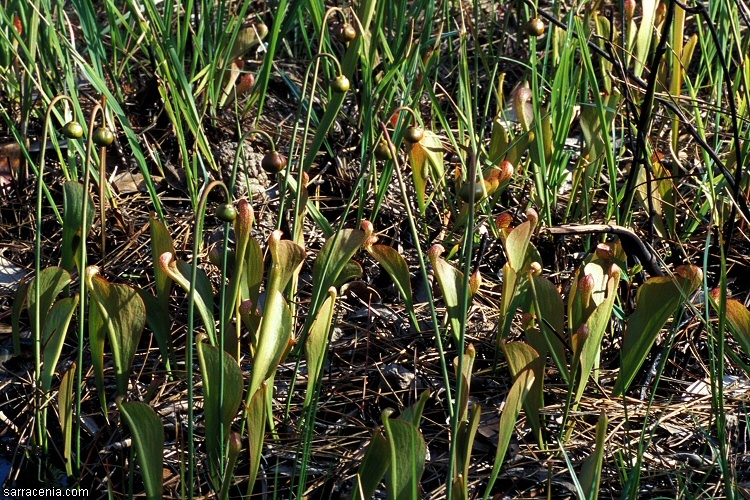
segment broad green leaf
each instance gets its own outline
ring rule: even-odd
[[[88,266],[86,273],[86,283],[91,297],[91,308],[97,310],[100,316],[101,323],[95,326],[105,331],[112,348],[118,393],[123,396],[127,394],[128,382],[131,372],[132,364],[146,320],[146,311],[143,301],[135,290],[127,285],[113,284],[108,282],[98,275],[98,269],[93,266]],[[103,337],[101,331],[96,337]]]
[[[283,293],[293,276],[298,274],[306,256],[304,248],[290,240],[281,240],[282,232],[277,230],[273,232],[269,238],[268,246],[272,259],[272,266],[269,275],[267,291],[275,291]]]
[[[209,466],[215,485],[223,474],[220,469],[222,449],[226,449],[229,440],[232,423],[242,402],[243,380],[241,369],[232,356],[216,347],[204,344],[199,336],[196,341],[203,382],[206,448],[209,460]],[[223,387],[219,386],[223,372]]]
[[[248,497],[252,490],[260,467],[267,416],[266,405],[268,383],[263,382],[259,388],[249,399],[247,406],[247,424],[249,448],[249,458],[250,472],[248,490]]]
[[[63,289],[70,284],[71,279],[69,273],[60,267],[50,267],[42,270],[38,279],[34,278],[29,285],[27,291],[26,299],[32,331],[36,329],[36,288],[38,282],[39,284],[40,298],[39,307],[41,320],[39,324],[39,330],[44,331],[45,322],[49,311],[56,298]]]
[[[146,404],[138,402],[124,402],[118,397],[117,403],[124,420],[131,432],[136,453],[136,459],[140,467],[141,474],[146,492],[146,497],[150,500],[161,499],[163,495],[163,458],[164,436],[163,424],[154,410]]]
[[[20,332],[20,317],[23,309],[26,305],[27,296],[29,284],[24,277],[20,281],[16,290],[14,297],[11,314],[12,336],[15,356],[21,355]]]
[[[273,375],[281,359],[288,347],[292,331],[292,314],[281,292],[271,289],[266,292],[266,301],[261,322],[259,329],[257,350],[255,354],[249,393],[253,394],[259,389],[261,384]]]
[[[374,430],[372,439],[368,446],[358,472],[352,493],[351,500],[358,500],[363,498],[368,500],[372,498],[376,491],[379,484],[385,475],[390,465],[391,458],[389,446],[379,427]]]
[[[535,293],[536,304],[540,309],[537,313],[540,332],[544,334],[545,342],[556,366],[566,380],[568,379],[568,368],[565,351],[565,346],[562,340],[564,333],[564,305],[561,297],[555,285],[542,276],[533,276],[531,281],[533,293]],[[555,330],[552,332],[550,326]]]
[[[72,456],[73,403],[73,392],[75,381],[76,364],[74,361],[68,371],[63,375],[58,394],[58,412],[60,424],[63,433],[64,451],[63,455],[66,462],[66,472],[69,477],[73,475]]]
[[[163,309],[162,303],[153,295],[147,291],[138,289],[138,293],[143,301],[146,308],[146,324],[153,333],[159,349],[162,360],[168,371],[171,371],[171,366],[176,365],[173,356],[173,350],[169,309]]]
[[[379,244],[375,244],[364,247],[370,254],[386,271],[394,282],[405,304],[406,309],[410,316],[412,323],[417,330],[419,329],[418,323],[415,312],[408,265],[405,260],[396,250],[389,246]]]
[[[519,373],[508,394],[503,411],[500,417],[498,439],[498,445],[491,475],[483,497],[485,500],[488,498],[500,470],[511,439],[520,410],[535,381],[535,376],[533,370],[527,369]]]
[[[582,467],[579,481],[585,494],[585,498],[589,500],[597,500],[598,496],[604,453],[604,445],[606,440],[608,420],[606,413],[602,411],[596,427],[596,437],[595,448],[593,452],[585,461]]]
[[[307,363],[308,377],[308,382],[304,406],[309,405],[312,401],[328,347],[329,334],[334,312],[336,297],[336,289],[332,286],[329,290],[329,296],[318,311],[315,319],[312,324],[305,342],[305,355]]]
[[[443,181],[445,174],[442,143],[437,135],[433,132],[425,129],[423,138],[418,142],[408,147],[409,161],[412,168],[414,182],[417,199],[421,214],[424,215],[426,208],[425,198],[426,192],[426,181],[429,176],[432,180],[433,184],[438,185]]]
[[[82,211],[84,191],[84,187],[81,183],[73,181],[68,181],[63,186],[63,208],[64,216],[63,221],[61,267],[68,271],[72,271],[76,264],[77,259],[80,253],[81,234],[88,235],[93,224],[95,215],[95,205],[87,192],[88,202],[86,220],[86,230],[82,232],[82,224],[83,222]]]
[[[540,446],[545,447],[542,431],[542,426],[539,410],[544,406],[543,397],[545,360],[540,357],[537,351],[527,344],[520,342],[502,342],[502,349],[508,362],[511,374],[516,382],[527,370],[533,371],[533,384],[528,388],[529,396],[524,398],[524,406],[529,423]]]
[[[169,275],[158,264],[160,257],[167,252],[175,256],[176,253],[170,233],[164,224],[156,218],[156,214],[152,213],[149,222],[149,229],[151,237],[151,247],[153,260],[157,263],[154,270],[155,274],[155,285],[156,295],[162,311],[169,312],[169,298],[171,289],[172,281]]]
[[[218,345],[216,334],[216,328],[215,319],[213,313],[213,295],[211,283],[203,270],[198,269],[197,276],[197,282],[195,288],[195,304],[203,320],[210,341],[212,345]],[[166,252],[160,256],[158,266],[189,295],[191,286],[190,282],[191,272],[191,266],[183,261],[179,260],[175,260],[173,254]]]
[[[507,237],[505,242],[505,246],[509,263],[512,269],[517,273],[521,271],[527,259],[527,254],[531,238],[538,220],[538,215],[533,209],[527,210],[527,221],[514,228]]]
[[[621,354],[621,370],[613,390],[613,397],[618,397],[624,393],[636,376],[656,340],[661,329],[683,301],[683,297],[689,297],[697,288],[702,280],[702,272],[700,268],[686,265],[676,268],[674,278],[668,276],[651,278],[642,285],[638,292],[636,309],[628,319]]]
[[[419,484],[423,472],[426,455],[426,445],[420,430],[410,422],[405,420],[389,418],[392,411],[387,409],[383,413],[382,419],[391,458],[389,467],[386,473],[386,481],[388,498],[396,500],[410,500],[418,498]]]
[[[472,376],[473,366],[476,355],[476,350],[471,342],[466,348],[463,358],[462,372],[459,377],[459,357],[453,358],[454,370],[457,380],[460,380],[461,386],[461,398],[459,416],[459,421],[465,421],[467,412],[468,412],[469,403],[470,384]]]
[[[468,420],[464,420],[459,423],[456,438],[456,465],[454,471],[453,487],[456,498],[469,499],[468,484],[469,471],[471,460],[471,455],[481,415],[481,406],[473,403],[468,414]]]
[[[613,307],[617,292],[620,276],[620,270],[613,264],[610,272],[606,298],[603,302],[599,304],[587,319],[585,323],[588,333],[580,349],[580,376],[578,388],[576,392],[575,398],[576,404],[582,396],[589,377],[595,365],[600,353],[602,341],[607,327],[611,320]]]
[[[360,279],[363,275],[362,266],[357,262],[351,260],[346,263],[344,267],[331,287],[338,289],[344,285],[354,280]]]
[[[459,335],[461,323],[460,299],[461,301],[464,280],[463,273],[454,267],[446,261],[440,255],[445,251],[441,245],[437,244],[432,246],[428,252],[429,258],[442,293],[445,306],[450,322],[453,335],[453,341],[457,347],[459,343]]]
[[[45,394],[50,390],[53,375],[63,347],[66,334],[76,306],[78,303],[78,294],[73,297],[64,298],[56,302],[50,310],[47,316],[44,329],[42,345],[43,345],[42,357],[43,361],[43,367],[41,375],[41,389]]]
[[[347,264],[357,251],[361,248],[365,241],[366,235],[364,231],[355,229],[342,229],[328,239],[315,260],[313,268],[313,283],[317,290],[327,290],[335,283]]]

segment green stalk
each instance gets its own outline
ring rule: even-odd
[[[194,318],[196,285],[197,279],[198,258],[202,241],[203,223],[208,195],[215,187],[220,187],[224,190],[227,200],[231,200],[231,194],[224,182],[216,180],[212,182],[203,190],[195,213],[193,251],[193,259],[191,265],[191,271],[190,288],[188,296],[188,307],[186,341],[186,367],[188,390],[188,455],[187,480],[183,478],[183,484],[187,482],[188,493],[188,499],[192,500],[194,493],[194,476],[195,472],[194,455],[194,394],[193,375]],[[223,348],[220,352],[223,357]],[[223,332],[219,334],[223,337]]]

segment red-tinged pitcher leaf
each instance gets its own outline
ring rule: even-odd
[[[512,269],[518,273],[522,270],[527,257],[530,240],[536,226],[538,220],[538,216],[535,210],[531,209],[527,211],[527,221],[514,228],[507,237],[505,242],[505,246],[508,257],[508,261]]]
[[[436,185],[443,181],[445,174],[442,144],[438,136],[429,130],[425,130],[422,139],[408,148],[409,162],[412,168],[412,172],[416,195],[421,214],[424,215],[426,208],[426,186],[428,178],[432,178],[433,183]]]
[[[139,466],[148,500],[155,500],[163,498],[163,458],[164,436],[163,424],[154,410],[146,404],[138,402],[123,402],[121,397],[116,399],[118,407],[131,433],[136,454],[136,460]]]
[[[247,408],[247,416],[246,420],[248,433],[249,451],[249,465],[250,467],[248,489],[248,497],[252,492],[253,488],[259,469],[262,457],[263,444],[267,417],[268,413],[266,409],[267,392],[268,384],[264,382],[252,396],[248,397]]]
[[[674,278],[668,276],[651,278],[642,285],[638,292],[636,309],[628,319],[621,356],[621,370],[613,390],[613,397],[618,397],[626,391],[634,379],[649,353],[661,330],[680,304],[696,290],[702,281],[702,272],[700,268],[691,265],[687,265],[676,268]]]
[[[203,321],[211,343],[213,345],[218,345],[216,334],[216,328],[215,319],[213,313],[213,291],[212,286],[207,276],[203,270],[197,269],[197,279],[194,298],[195,304]],[[158,261],[159,267],[176,283],[189,295],[191,286],[190,280],[191,276],[191,266],[182,260],[175,260],[173,254],[169,252],[165,252],[160,257]]]
[[[733,299],[726,299],[726,318],[729,324],[735,339],[738,343],[746,355],[750,355],[750,311],[740,301]],[[710,294],[710,300],[715,309],[718,310],[718,305],[720,298],[720,289],[715,289]]]
[[[173,257],[176,253],[172,238],[166,226],[156,218],[156,214],[152,212],[149,222],[149,228],[151,239],[151,246],[153,261],[158,263],[160,257],[165,253],[170,253]],[[169,312],[169,298],[172,284],[172,280],[169,275],[160,266],[156,265],[154,270],[155,274],[155,287],[157,299],[163,311]]]

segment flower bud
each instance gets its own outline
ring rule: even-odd
[[[608,262],[613,259],[613,252],[611,248],[608,244],[604,243],[599,243],[595,250],[595,254],[598,258]]]
[[[585,274],[580,280],[578,284],[578,288],[577,292],[580,296],[581,303],[584,309],[588,308],[592,297],[595,284],[593,275],[589,274]]]

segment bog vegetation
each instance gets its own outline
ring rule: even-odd
[[[375,498],[737,498],[750,490],[746,402],[750,351],[747,173],[750,91],[750,11],[744,3],[669,0],[464,2],[424,0],[339,4],[311,1],[8,0],[0,11],[0,169],[3,286],[0,307],[3,328],[0,379],[0,479],[6,488],[86,488],[90,497]]]

